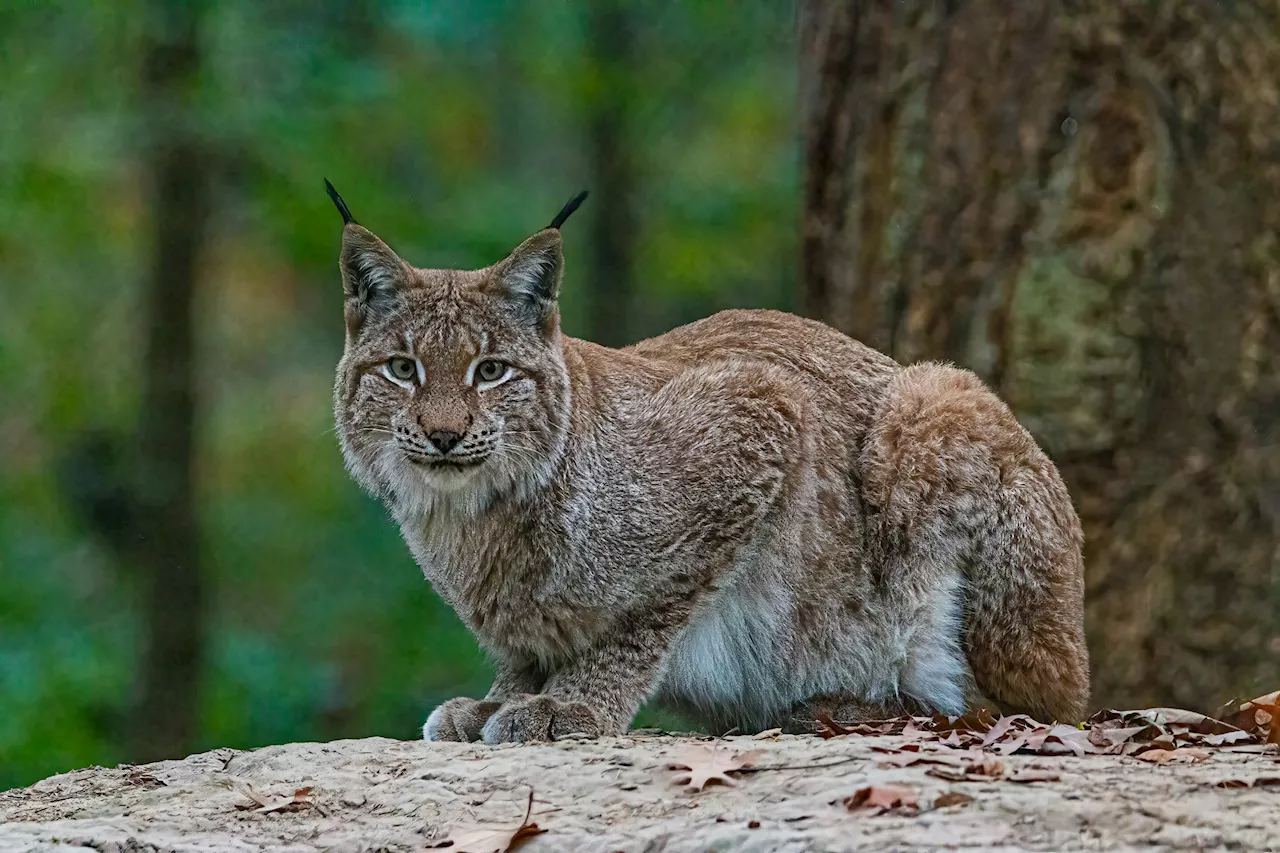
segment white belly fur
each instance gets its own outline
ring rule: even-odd
[[[740,720],[744,726],[761,728],[772,724],[796,703],[823,694],[848,694],[870,702],[883,702],[906,695],[941,713],[962,714],[969,673],[961,645],[962,584],[957,576],[941,586],[912,613],[868,602],[858,617],[845,623],[838,637],[809,638],[810,648],[795,654],[794,645],[807,640],[793,637],[791,600],[784,584],[762,582],[755,572],[742,572],[679,634],[668,656],[656,695],[705,712],[714,718]],[[818,648],[836,651],[820,660]]]

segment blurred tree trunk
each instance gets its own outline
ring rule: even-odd
[[[144,586],[146,622],[140,690],[133,719],[132,759],[136,761],[183,756],[190,750],[198,709],[197,692],[203,653],[204,608],[193,481],[195,372],[193,308],[198,262],[210,208],[206,159],[195,113],[200,60],[199,4],[156,1],[151,4],[143,73],[144,114],[150,145],[147,156],[155,231],[152,261],[144,294],[143,321],[146,331],[140,423],[137,430],[137,558]]]
[[[1280,0],[1220,4],[1204,0],[964,0],[885,3],[809,0],[802,15],[802,84],[806,104],[802,300],[808,311],[904,361],[947,358],[975,370],[1003,395],[1060,465],[1085,523],[1088,620],[1097,705],[1213,707],[1232,696],[1274,689],[1280,657],[1280,112]]]
[[[632,150],[631,114],[635,101],[631,94],[636,68],[635,12],[631,3],[594,0],[587,5],[587,39],[595,72],[594,85],[588,94],[587,143],[595,224],[591,236],[588,311],[588,336],[594,341],[614,347],[632,343],[633,256],[636,228],[634,197],[636,189],[636,165]]]

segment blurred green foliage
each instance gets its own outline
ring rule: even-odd
[[[624,85],[633,106],[626,136],[637,171],[633,331],[648,334],[727,306],[792,306],[798,197],[794,9],[769,2],[633,4],[634,64],[624,76],[597,74],[583,29],[588,3],[423,3],[376,0],[282,4],[232,0],[208,6],[196,120],[216,177],[216,211],[199,282],[198,490],[203,557],[213,593],[198,749],[379,734],[410,738],[435,702],[487,688],[486,662],[454,615],[432,594],[382,510],[347,480],[332,430],[330,381],[343,342],[336,261],[340,223],[320,184],[328,176],[359,218],[418,266],[480,267],[496,261],[589,182],[584,131],[592,106]],[[144,166],[138,58],[148,7],[134,0],[63,0],[0,6],[0,539],[0,789],[82,765],[129,761],[121,735],[136,684],[141,628],[137,577],[71,506],[93,436],[125,434],[139,418],[140,289],[154,238]],[[583,280],[592,208],[619,200],[594,196],[567,230],[566,329],[584,335],[583,292],[609,283]]]

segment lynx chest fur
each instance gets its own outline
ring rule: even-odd
[[[619,351],[562,335],[556,305],[563,263],[559,228],[579,199],[503,261],[478,272],[411,268],[346,212],[342,259],[348,338],[335,389],[335,409],[347,467],[360,483],[386,501],[422,571],[492,656],[497,678],[487,697],[454,699],[432,712],[423,733],[430,739],[505,741],[622,732],[643,701],[655,697],[718,728],[805,727],[821,712],[849,717],[910,708],[958,713],[976,689],[1007,706],[1066,719],[1084,712],[1088,662],[1081,630],[1080,532],[1057,471],[1004,405],[971,374],[940,365],[903,366],[821,324],[772,311],[728,311]]]

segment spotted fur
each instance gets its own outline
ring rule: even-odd
[[[476,271],[414,269],[354,221],[345,226],[342,259],[348,335],[335,386],[335,409],[345,462],[356,480],[386,503],[424,574],[493,658],[498,676],[484,700],[454,699],[432,712],[423,732],[428,740],[520,741],[624,732],[641,703],[654,696],[718,729],[802,726],[819,711],[867,716],[907,709],[960,713],[978,694],[1047,719],[1077,720],[1088,696],[1088,660],[1082,633],[1081,528],[1057,471],[1003,404],[970,373],[936,363],[905,367],[822,324],[771,311],[726,311],[624,349],[610,349],[561,334],[556,303],[563,263],[559,231],[541,230],[497,265]],[[510,366],[510,376],[492,388],[474,382],[476,365],[487,358]],[[392,382],[383,368],[393,356],[413,360],[418,381]],[[447,454],[433,445],[431,435],[461,436]]]

